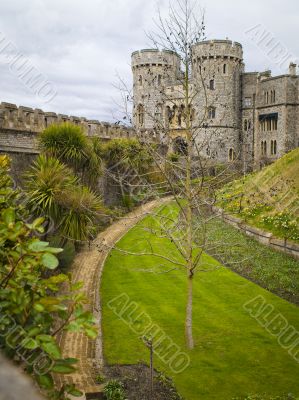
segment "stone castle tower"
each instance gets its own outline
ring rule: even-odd
[[[223,163],[238,160],[243,161],[248,166],[255,166],[272,161],[298,145],[299,139],[298,77],[296,73],[296,66],[292,64],[289,74],[272,77],[270,72],[256,73],[244,72],[242,44],[228,40],[210,40],[197,43],[192,49],[192,69],[190,83],[190,90],[193,97],[191,114],[192,118],[192,126],[196,132],[195,140],[202,156]],[[134,100],[133,115],[133,127],[144,135],[159,134],[161,142],[166,141],[172,151],[178,150],[177,143],[184,141],[184,113],[185,101],[180,59],[174,52],[149,49],[133,52],[132,57],[133,87]]]
[[[132,55],[133,85],[134,93],[134,126],[149,129],[153,129],[155,125],[155,117],[162,116],[163,110],[163,104],[164,100],[162,91],[169,83],[177,80],[181,74],[180,69],[180,61],[178,57],[174,52],[168,51],[160,51],[153,49],[135,51]]]

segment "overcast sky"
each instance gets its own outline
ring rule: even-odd
[[[147,48],[149,43],[144,32],[151,29],[157,8],[157,0],[2,0],[0,19],[0,71],[1,75],[0,100],[50,111],[105,121],[113,121],[118,93],[113,85],[117,80],[117,73],[130,84],[131,79],[130,60],[131,52],[143,48]],[[208,39],[223,39],[228,38],[242,43],[247,71],[271,69],[274,74],[286,74],[290,59],[296,61],[299,54],[298,25],[299,21],[299,0],[252,0],[248,1],[232,0],[202,0],[201,5],[205,10],[207,35]],[[26,81],[26,68],[31,68],[31,75],[40,75],[40,80],[46,82],[44,87],[32,89]],[[159,0],[162,11],[167,9],[168,0]],[[264,30],[265,39],[258,43]],[[277,56],[278,48],[281,48],[281,55]],[[25,74],[22,79],[17,76]]]

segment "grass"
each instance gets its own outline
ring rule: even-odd
[[[263,296],[266,302],[274,306],[274,315],[280,313],[299,331],[299,314],[296,306],[280,298],[224,267],[211,272],[197,274],[194,283],[194,335],[196,346],[192,351],[186,350],[184,336],[184,322],[186,295],[186,278],[183,271],[173,271],[166,274],[153,273],[161,263],[159,259],[147,256],[136,256],[122,255],[115,249],[107,259],[103,273],[101,291],[103,322],[104,358],[110,364],[131,364],[150,361],[148,351],[138,335],[109,308],[107,303],[122,293],[126,293],[130,300],[136,303],[137,310],[131,324],[135,330],[144,322],[139,312],[144,311],[183,351],[188,353],[191,361],[189,367],[180,373],[174,374],[168,366],[155,356],[155,367],[174,379],[174,383],[182,396],[188,400],[212,399],[230,400],[234,397],[241,397],[250,394],[264,393],[275,396],[290,392],[299,397],[299,364],[278,344],[277,339],[270,334],[243,308],[244,304],[257,296]],[[149,216],[142,223],[137,225],[126,234],[119,243],[119,247],[133,251],[143,251],[151,234],[142,230],[142,225],[148,224]],[[171,244],[164,239],[150,237],[153,247],[168,252],[173,250]],[[218,264],[211,257],[206,256],[209,261]]]
[[[250,224],[269,231],[279,238],[289,238],[299,244],[299,231],[298,227],[299,215],[299,203],[298,199],[299,191],[299,149],[297,148],[284,156],[272,164],[255,173],[247,175],[246,177],[231,182],[218,191],[218,205],[226,210],[231,214],[235,214]]]
[[[210,223],[207,227],[209,239],[211,243],[220,242],[224,243],[217,250],[216,258],[224,264],[247,278],[257,283],[266,289],[284,298],[289,301],[299,304],[299,262],[292,257],[283,253],[274,250],[264,245],[249,237],[232,226],[219,219],[211,219]]]

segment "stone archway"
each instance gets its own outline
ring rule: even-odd
[[[185,139],[179,136],[180,137],[176,137],[173,142],[173,151],[177,154],[182,155],[186,155],[187,153],[187,143]]]

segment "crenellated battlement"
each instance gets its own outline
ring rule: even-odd
[[[146,49],[141,50],[133,52],[131,57],[132,59],[132,69],[133,69],[151,66],[156,66],[163,67],[167,66],[175,69],[176,70],[180,68],[180,60],[178,56],[175,52],[168,50]]]
[[[98,136],[106,139],[125,137],[134,137],[134,132],[132,128],[125,127],[98,121],[99,120],[89,120],[83,117],[70,116],[53,112],[45,112],[40,109],[34,109],[29,107],[21,106],[18,107],[14,104],[2,102],[0,106],[0,130],[10,130],[24,132],[39,133],[52,124],[58,124],[68,122],[81,126],[86,134],[89,136]]]
[[[34,154],[39,153],[38,142],[38,134],[50,125],[69,122],[81,126],[86,135],[92,137],[98,137],[104,140],[110,140],[116,138],[132,138],[136,136],[134,129],[120,125],[107,123],[96,120],[89,120],[83,117],[70,116],[53,112],[46,112],[38,108],[34,109],[29,107],[19,106],[11,103],[3,102],[0,105],[0,152],[11,153],[27,153]],[[153,141],[158,139],[152,137]]]

